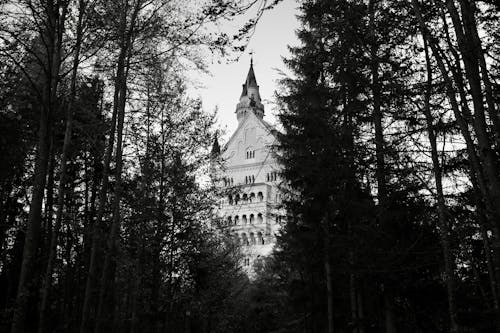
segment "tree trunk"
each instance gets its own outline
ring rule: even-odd
[[[56,217],[56,221],[51,233],[48,259],[41,292],[41,297],[39,315],[38,332],[43,333],[45,325],[45,318],[47,306],[52,280],[52,272],[57,250],[58,235],[61,224],[64,208],[65,192],[67,177],[67,163],[71,141],[73,121],[73,114],[74,102],[76,94],[76,89],[77,71],[79,63],[80,49],[82,41],[83,21],[83,17],[85,9],[85,0],[79,0],[79,12],[76,35],[76,42],[75,46],[69,99],[67,109],[67,116],[64,140],[61,158],[61,166],[58,189],[58,197]]]
[[[27,306],[29,297],[33,271],[40,233],[42,205],[43,201],[45,188],[49,155],[49,138],[51,113],[56,104],[57,88],[59,80],[59,74],[61,59],[60,51],[61,53],[62,34],[66,12],[66,7],[59,8],[59,4],[55,9],[53,1],[49,1],[46,5],[45,11],[47,16],[47,26],[46,39],[48,43],[48,61],[51,65],[49,74],[46,80],[46,85],[44,89],[44,98],[41,109],[34,177],[34,181],[26,234],[18,288],[11,329],[11,333],[19,333],[24,332],[24,328]]]
[[[93,227],[92,238],[92,242],[89,266],[89,270],[86,283],[84,301],[82,309],[82,318],[80,326],[80,333],[84,333],[90,331],[89,320],[91,305],[91,300],[96,277],[97,263],[97,256],[99,248],[101,244],[101,226],[104,214],[106,202],[109,179],[109,170],[114,146],[115,132],[117,124],[117,116],[120,106],[122,87],[121,81],[123,74],[120,72],[124,70],[119,60],[117,68],[117,75],[115,79],[115,86],[111,124],[108,142],[105,153],[102,178],[102,184],[99,196],[99,206],[95,222]],[[126,28],[127,5],[122,11],[120,21],[120,34],[124,35]],[[123,52],[120,52],[120,57],[124,56]]]
[[[115,190],[113,202],[113,218],[107,244],[107,248],[101,276],[101,284],[98,302],[97,318],[95,332],[100,333],[103,328],[103,323],[105,295],[109,288],[110,279],[107,277],[114,258],[117,246],[117,241],[121,224],[121,217],[120,206],[122,190],[123,147],[123,132],[125,113],[127,86],[128,64],[131,54],[133,34],[136,21],[140,8],[141,1],[137,0],[133,9],[128,29],[123,37],[120,53],[117,65],[117,77],[115,83],[115,90],[119,90],[118,108],[117,137],[117,141],[115,161]],[[127,21],[125,16],[124,24],[126,25]]]
[[[323,220],[323,226],[324,258],[324,262],[325,276],[327,296],[327,333],[334,333],[334,327],[333,294],[333,285],[331,264],[330,253],[330,243],[329,224],[328,215],[327,212]]]
[[[431,112],[430,100],[432,95],[432,69],[428,49],[427,40],[424,38],[424,47],[426,63],[427,77],[427,82],[425,96],[425,104],[423,109],[426,121],[428,137],[431,148],[431,155],[433,168],[433,172],[436,185],[436,191],[438,218],[438,228],[440,236],[445,270],[445,276],[444,278],[447,291],[450,321],[450,332],[458,332],[458,326],[456,320],[455,290],[454,285],[455,274],[454,273],[454,258],[451,250],[449,237],[450,231],[448,226],[446,206],[442,183],[442,169],[440,164],[438,155],[436,134],[434,130],[433,119]]]

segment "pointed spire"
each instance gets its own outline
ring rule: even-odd
[[[240,121],[245,118],[248,113],[246,112],[252,112],[256,115],[261,118],[264,116],[264,107],[261,102],[261,99],[259,91],[259,87],[257,83],[255,73],[253,67],[253,57],[251,52],[250,67],[246,79],[242,87],[242,92],[240,97],[240,101],[237,105],[236,110],[238,121]]]
[[[246,81],[247,89],[249,88],[247,87],[258,87],[253,67],[253,58],[251,58],[250,68],[248,73]]]

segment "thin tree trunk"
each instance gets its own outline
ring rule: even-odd
[[[101,226],[104,214],[106,202],[109,179],[109,170],[113,152],[117,117],[120,101],[120,89],[121,83],[117,80],[121,80],[121,76],[117,75],[116,79],[114,97],[113,109],[111,123],[111,127],[105,153],[102,177],[102,184],[99,196],[99,206],[92,233],[92,242],[89,266],[89,270],[86,283],[84,300],[82,310],[82,318],[80,326],[80,333],[84,333],[90,330],[89,321],[92,295],[96,278],[97,262],[97,256],[101,242]],[[120,26],[120,32],[123,34],[126,28],[126,8],[122,11]]]
[[[378,47],[376,37],[376,33],[373,33],[370,43],[371,70],[372,80],[371,84],[373,103],[373,122],[375,133],[376,170],[378,209],[377,216],[381,225],[386,224],[386,215],[388,194],[387,183],[385,159],[385,143],[383,129],[383,114],[381,104],[381,84],[379,78],[379,72]],[[393,312],[392,301],[386,287],[384,288],[383,295],[384,303],[385,323],[386,333],[392,333],[396,332],[396,328],[395,317]],[[368,4],[369,22],[369,26],[371,30],[375,29],[376,0],[370,0]]]
[[[333,306],[334,308],[333,299],[333,285],[331,264],[330,253],[330,243],[329,224],[328,215],[327,212],[323,220],[323,228],[324,236],[323,234],[324,250],[324,264],[326,285],[327,299],[327,333],[334,333],[334,315]]]
[[[350,291],[349,293],[350,297],[351,319],[353,327],[352,333],[359,333],[358,326],[358,315],[356,290],[355,281],[355,277],[353,273],[350,273],[349,280],[349,287]]]
[[[446,2],[454,27],[460,51],[462,53],[466,76],[469,83],[474,109],[474,126],[475,132],[479,146],[479,154],[481,161],[484,166],[484,172],[487,179],[489,194],[493,204],[496,209],[496,216],[499,217],[500,199],[500,181],[497,164],[498,164],[495,152],[493,151],[487,128],[489,127],[486,122],[485,111],[478,60],[475,55],[474,47],[464,33],[464,28],[457,10],[452,0],[447,0]],[[495,223],[500,227],[500,220],[496,220]],[[496,267],[497,271],[500,267]]]
[[[436,135],[433,124],[433,117],[431,113],[430,101],[432,93],[432,69],[428,49],[427,40],[424,38],[424,47],[426,63],[427,77],[427,83],[425,95],[424,115],[426,119],[427,131],[431,148],[431,156],[432,160],[434,177],[436,185],[437,208],[438,214],[438,226],[441,242],[445,271],[445,275],[444,279],[447,290],[450,321],[450,332],[458,332],[458,326],[456,320],[455,290],[454,283],[454,258],[451,251],[449,236],[450,232],[447,219],[447,212],[442,183],[442,169],[439,160]]]
[[[61,59],[60,55],[62,39],[62,33],[66,12],[66,7],[60,8],[58,6],[54,9],[54,3],[50,0],[46,5],[47,23],[48,33],[47,31],[48,49],[48,63],[50,63],[50,70],[44,90],[44,99],[41,109],[34,177],[34,181],[26,234],[18,288],[11,329],[11,333],[19,333],[24,332],[24,328],[27,306],[30,292],[29,288],[32,281],[32,276],[34,268],[34,259],[37,250],[40,233],[42,205],[43,201],[45,188],[49,155],[49,139],[51,111],[55,106]]]
[[[360,289],[359,284],[356,289],[357,289],[357,300],[358,318],[359,322],[360,320],[358,327],[358,333],[363,333],[365,332],[364,325],[364,316],[363,301],[362,292]]]
[[[495,254],[491,249],[490,244],[488,233],[485,227],[486,223],[485,221],[481,221],[479,224],[480,232],[483,239],[483,246],[485,254],[488,273],[490,289],[491,294],[492,298],[493,308],[498,311],[499,307],[497,291],[497,285],[495,277],[494,262],[492,258]],[[478,219],[485,219],[484,215],[480,212],[478,212]]]
[[[43,237],[41,248],[43,249],[50,244],[50,236],[52,228],[52,221],[54,209],[54,174],[56,161],[55,160],[54,136],[51,130],[48,134],[49,138],[49,151],[48,172],[46,190],[45,213],[45,219],[42,233]]]
[[[76,41],[74,55],[70,89],[70,95],[67,110],[67,116],[64,140],[61,158],[61,169],[59,179],[57,208],[55,225],[52,229],[50,240],[49,254],[45,274],[43,280],[43,286],[41,290],[41,303],[39,313],[38,333],[42,333],[44,331],[47,306],[52,282],[52,273],[57,250],[58,235],[61,224],[64,208],[65,192],[67,177],[67,163],[71,141],[73,121],[73,111],[76,92],[76,87],[77,73],[79,62],[80,50],[82,41],[83,21],[83,17],[85,9],[85,0],[79,0],[79,12],[76,35]]]
[[[393,302],[392,297],[387,291],[388,290],[384,290],[383,293],[384,308],[385,324],[385,329],[387,333],[393,333],[397,332],[397,328],[395,323],[394,306]]]
[[[459,0],[460,4],[465,36],[468,42],[472,44],[471,49],[475,54],[479,67],[482,81],[484,88],[484,95],[486,102],[489,118],[492,122],[494,126],[493,127],[496,147],[497,151],[500,149],[500,120],[497,108],[495,105],[493,94],[492,84],[490,80],[485,58],[477,28],[477,24],[475,18],[475,13],[477,10],[475,3],[472,1]]]
[[[140,8],[141,1],[137,0],[132,12],[128,30],[124,36],[117,65],[117,76],[115,88],[119,91],[119,98],[117,132],[117,143],[115,161],[115,190],[113,202],[113,218],[107,244],[107,248],[101,276],[101,284],[98,302],[97,318],[95,332],[100,333],[103,328],[104,305],[106,292],[109,288],[110,279],[108,277],[109,270],[115,255],[117,246],[116,242],[120,231],[121,219],[120,205],[122,190],[123,146],[123,132],[125,113],[127,87],[128,63],[130,59],[134,29],[136,21]],[[124,24],[126,25],[127,21],[125,16]]]

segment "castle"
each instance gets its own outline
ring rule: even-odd
[[[212,151],[213,156],[217,156],[220,162],[215,171],[218,185],[227,189],[226,195],[221,201],[219,213],[223,225],[233,236],[240,245],[243,257],[242,266],[249,276],[253,276],[254,264],[264,257],[270,254],[276,242],[276,234],[281,227],[283,212],[279,207],[281,200],[281,195],[278,188],[280,168],[273,154],[273,147],[276,143],[276,130],[264,120],[264,107],[262,103],[253,67],[252,60],[235,113],[238,121],[238,127],[221,150],[216,138]]]

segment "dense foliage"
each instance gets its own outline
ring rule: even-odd
[[[276,251],[263,276],[275,275],[273,295],[282,293],[283,313],[275,317],[267,332],[276,332],[278,326],[288,332],[431,332],[458,331],[491,332],[499,329],[498,284],[499,280],[498,247],[497,182],[499,178],[498,113],[499,105],[498,74],[498,8],[485,2],[464,1],[337,1],[309,0],[301,3],[302,29],[297,33],[302,45],[291,49],[292,57],[285,60],[295,75],[282,81],[283,88],[278,97],[282,107],[279,117],[284,129],[277,152],[283,166],[285,206],[289,215]]]
[[[214,217],[218,191],[205,178],[210,169],[210,148],[216,133],[214,115],[203,111],[200,101],[187,95],[186,68],[205,70],[204,51],[221,52],[241,50],[264,11],[273,8],[280,0],[203,1],[85,0],[47,1],[0,1],[0,332],[330,332],[499,332],[500,324],[500,14],[496,1],[450,0],[304,0],[300,2],[299,46],[291,47],[291,57],[285,60],[293,75],[282,80],[277,97],[281,127],[275,153],[282,165],[282,188],[287,216],[272,256],[257,264],[253,281],[241,271],[239,250]],[[215,29],[222,20],[228,20],[255,8],[257,14],[231,38]]]

